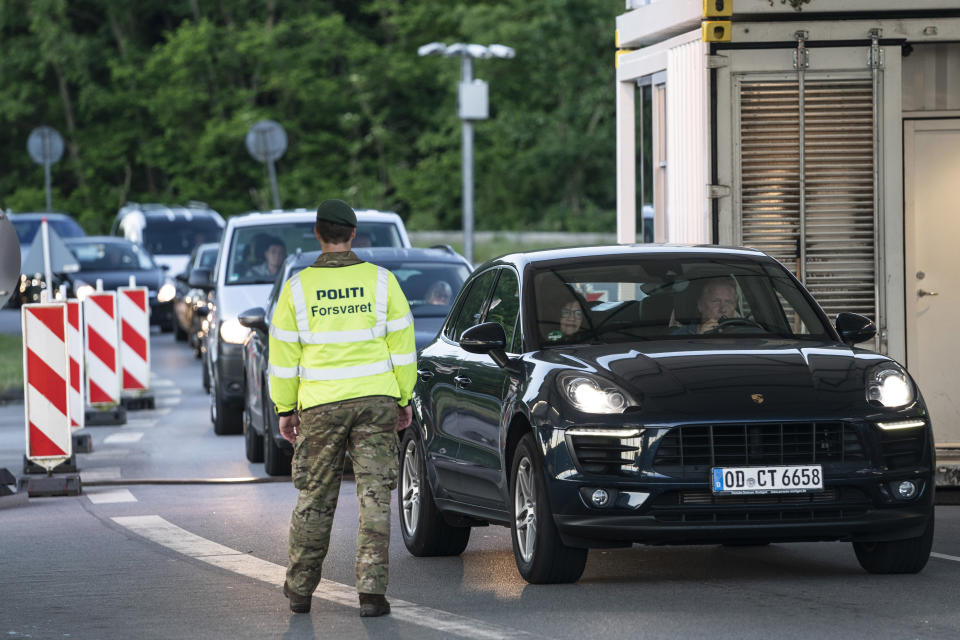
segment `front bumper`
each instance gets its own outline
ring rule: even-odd
[[[714,544],[724,542],[788,542],[825,540],[890,541],[921,536],[933,510],[934,498],[933,448],[929,425],[911,437],[890,441],[867,422],[835,427],[845,444],[843,458],[834,447],[834,458],[807,460],[822,464],[824,483],[823,492],[737,495],[712,494],[710,453],[705,453],[706,464],[674,464],[678,441],[664,437],[671,431],[662,430],[643,441],[623,439],[604,447],[600,440],[574,443],[562,430],[540,429],[539,437],[544,453],[547,489],[557,529],[567,545],[580,547],[619,546],[635,543],[658,544]],[[898,497],[896,486],[905,479],[916,483],[917,494],[908,500]],[[595,506],[590,498],[596,489],[604,489],[610,498],[602,507]],[[720,430],[713,430],[709,441],[723,444],[728,455],[729,441]],[[809,441],[822,444],[826,437]]]
[[[244,390],[243,345],[228,343],[219,339],[217,343],[218,355],[215,365],[215,380],[221,400],[233,403],[242,403],[244,398]]]

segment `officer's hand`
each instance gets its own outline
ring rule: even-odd
[[[412,409],[409,403],[407,406],[401,407],[398,406],[398,418],[396,430],[401,431],[410,425],[412,418]]]
[[[298,415],[295,413],[287,416],[281,416],[279,419],[279,430],[282,437],[291,443],[295,442],[296,437],[299,432],[300,420]]]

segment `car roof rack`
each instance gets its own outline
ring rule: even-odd
[[[456,255],[456,251],[452,247],[451,245],[447,244],[436,244],[431,246],[428,248],[434,249],[438,249],[443,250],[451,254]]]

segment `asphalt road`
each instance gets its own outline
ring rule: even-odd
[[[413,558],[403,546],[394,508],[389,597],[395,607],[391,617],[360,619],[352,583],[357,511],[354,483],[348,478],[343,484],[325,575],[309,615],[291,615],[281,594],[289,516],[297,494],[288,481],[239,484],[142,484],[145,480],[214,479],[265,476],[262,466],[245,462],[242,436],[217,437],[211,428],[197,360],[169,335],[152,335],[155,411],[131,412],[125,427],[87,427],[94,440],[94,453],[77,455],[85,492],[80,497],[38,498],[0,510],[0,637],[93,639],[130,638],[525,638],[948,638],[960,636],[960,506],[938,506],[934,556],[919,576],[870,576],[861,570],[848,543],[821,543],[743,547],[651,547],[591,552],[583,578],[576,585],[528,586],[516,573],[507,530],[499,527],[474,529],[468,549],[457,558]],[[0,406],[0,465],[20,474],[23,450],[23,406]],[[104,480],[129,484],[96,486]]]

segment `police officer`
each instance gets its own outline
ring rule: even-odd
[[[313,265],[290,278],[283,286],[271,323],[269,345],[270,393],[279,415],[280,434],[294,445],[292,479],[300,494],[291,519],[289,539],[290,561],[283,590],[294,613],[309,613],[312,594],[319,583],[339,492],[345,452],[350,452],[360,506],[355,575],[362,617],[389,614],[390,606],[384,595],[387,588],[391,490],[397,485],[398,442],[396,432],[408,426],[411,419],[410,397],[417,374],[413,322],[408,303],[392,272],[361,260],[349,249],[356,232],[356,216],[350,205],[340,200],[326,200],[318,206],[315,230],[323,252]]]

